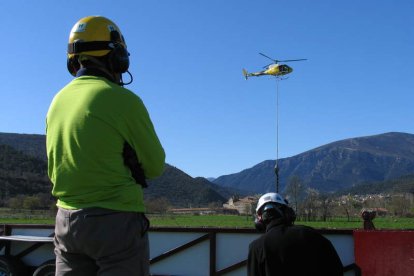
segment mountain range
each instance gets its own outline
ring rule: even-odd
[[[392,132],[383,134],[342,140],[325,145],[288,158],[278,160],[280,180],[280,192],[284,189],[292,176],[298,176],[303,183],[322,192],[336,192],[353,188],[354,192],[358,190],[358,184],[367,187],[383,187],[389,189],[388,181],[408,175],[414,175],[414,134]],[[233,195],[261,194],[266,192],[275,190],[275,177],[274,168],[277,160],[267,160],[241,172],[222,176],[210,181],[201,177],[193,178],[181,170],[166,163],[165,171],[159,178],[149,181],[149,188],[144,191],[147,199],[163,197],[174,207],[197,207],[206,206],[212,203],[222,203]],[[0,133],[0,199],[18,194],[33,194],[37,192],[50,192],[51,184],[47,177],[47,163],[45,151],[45,136],[24,134]],[[413,186],[410,177],[408,184]],[[377,185],[368,183],[382,183]]]
[[[384,181],[393,179],[405,175],[414,174],[414,134],[391,132],[383,134],[342,140],[325,145],[288,158],[278,160],[280,183],[280,192],[284,189],[292,176],[298,176],[305,185],[323,192],[333,192],[355,186],[362,183]],[[277,160],[266,160],[250,168],[237,173],[218,177],[212,182],[227,187],[231,187],[261,193],[275,190],[276,180],[274,169]]]

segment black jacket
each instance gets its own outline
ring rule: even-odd
[[[272,221],[267,227],[264,235],[251,243],[249,247],[248,266],[248,276],[276,276],[280,275],[305,276],[332,276],[343,275],[343,267],[338,255],[329,240],[310,227],[304,226],[288,226],[280,221]]]

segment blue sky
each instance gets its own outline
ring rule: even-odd
[[[271,77],[252,78],[245,82],[241,72],[243,67],[251,71],[258,71],[269,62],[257,53],[262,52],[276,59],[308,58],[303,62],[289,63],[295,70],[288,79],[279,83],[279,157],[289,157],[328,143],[343,139],[395,131],[414,133],[413,115],[414,31],[414,2],[409,0],[393,1],[376,0],[316,1],[187,0],[143,1],[15,1],[0,1],[2,31],[4,39],[1,45],[0,132],[44,134],[46,113],[53,96],[72,78],[66,70],[66,50],[69,31],[77,20],[87,15],[104,15],[117,23],[125,36],[131,56],[131,70],[135,81],[127,87],[140,96],[146,105],[167,154],[167,162],[194,176],[215,177],[240,171],[268,159],[276,159],[276,81]]]

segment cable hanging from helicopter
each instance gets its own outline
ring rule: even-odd
[[[249,73],[246,69],[242,68],[243,75],[246,80],[250,77],[256,77],[265,75],[274,76],[276,79],[276,98],[277,96],[276,116],[276,160],[274,170],[276,177],[276,192],[279,193],[279,133],[279,86],[278,84],[279,80],[284,80],[286,75],[292,73],[293,69],[289,66],[285,64],[280,64],[280,62],[288,62],[303,61],[308,59],[277,60],[272,58],[262,53],[258,53],[261,55],[273,61],[273,62],[263,67],[264,70],[257,72]]]

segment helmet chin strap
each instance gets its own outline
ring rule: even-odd
[[[129,82],[123,82],[122,75],[123,74],[120,74],[120,78],[119,85],[122,86],[131,84],[133,81],[133,77],[131,73],[127,70],[128,71],[124,72],[128,74],[130,78]]]

